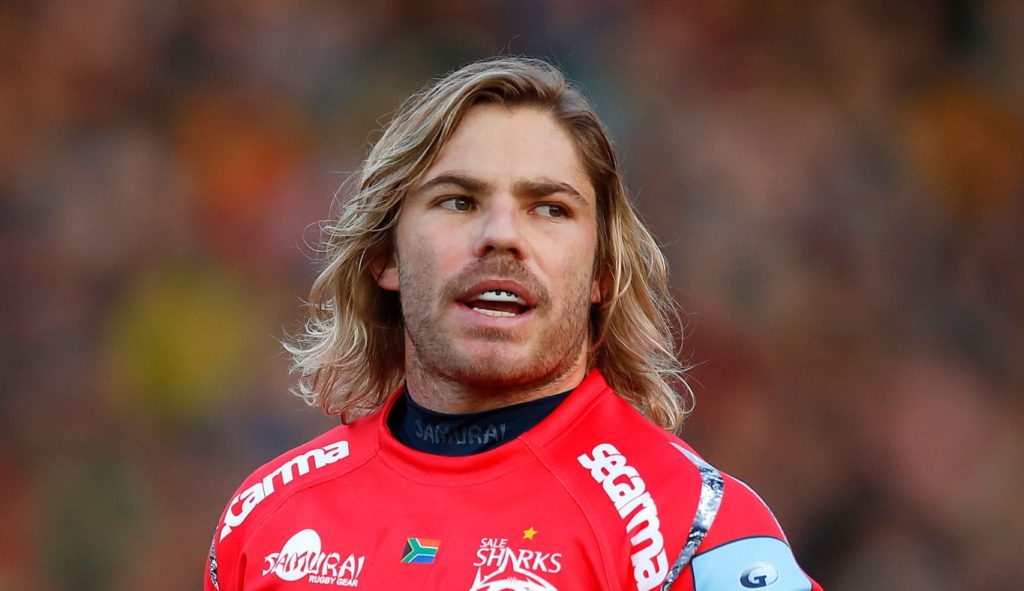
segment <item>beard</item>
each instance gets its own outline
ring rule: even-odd
[[[406,333],[414,351],[406,354],[428,374],[467,386],[500,389],[536,387],[557,380],[572,370],[589,344],[591,287],[593,279],[592,265],[566,279],[565,297],[558,301],[553,300],[547,287],[519,261],[511,257],[499,256],[479,259],[438,288],[432,288],[428,280],[436,274],[429,264],[406,265],[400,268],[400,296]],[[526,326],[511,330],[486,327],[457,325],[447,313],[454,302],[481,280],[499,278],[515,281],[529,291],[535,301],[534,316]],[[468,338],[474,341],[472,347],[459,347],[455,338]]]

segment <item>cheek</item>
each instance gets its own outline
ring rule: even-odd
[[[440,283],[451,271],[454,264],[454,258],[451,247],[448,243],[453,238],[442,232],[434,233],[407,233],[399,241],[399,265],[407,275],[415,275],[421,281],[432,283]]]
[[[581,239],[579,243],[568,246],[563,244],[550,250],[552,257],[560,259],[548,271],[552,280],[562,285],[565,290],[577,296],[585,297],[592,303],[600,301],[600,287],[594,277],[595,254],[593,248],[587,248],[587,240]]]

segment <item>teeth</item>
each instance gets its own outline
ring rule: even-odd
[[[513,313],[505,311],[494,310],[475,307],[473,309],[478,312],[482,314],[494,317],[512,317],[517,315]]]
[[[477,298],[482,301],[505,302],[514,302],[521,305],[526,305],[526,301],[514,293],[509,291],[501,290],[488,290],[481,293]]]

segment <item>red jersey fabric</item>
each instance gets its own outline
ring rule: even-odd
[[[437,456],[411,450],[394,439],[385,421],[395,397],[380,411],[348,425],[342,425],[262,466],[244,482],[225,509],[211,546],[205,579],[205,591],[323,591],[331,588],[502,591],[610,590],[741,591],[821,591],[798,567],[775,518],[749,487],[709,466],[680,439],[651,423],[613,392],[595,369],[556,410],[520,437],[493,450],[464,457]]]

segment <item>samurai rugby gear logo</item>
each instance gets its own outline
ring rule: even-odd
[[[365,562],[365,556],[357,556],[351,553],[346,556],[338,552],[326,552],[322,550],[322,543],[317,531],[310,529],[305,529],[297,533],[287,540],[280,551],[268,554],[264,559],[265,566],[262,576],[273,574],[282,580],[290,582],[298,581],[304,578],[310,583],[349,587],[356,587]]]

